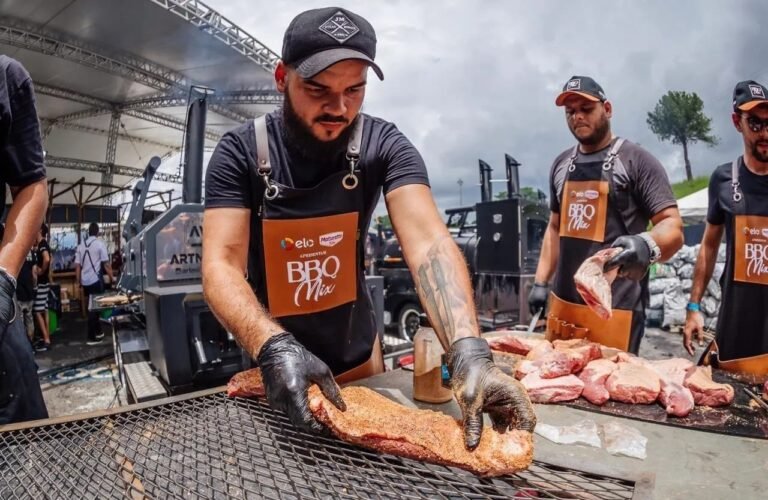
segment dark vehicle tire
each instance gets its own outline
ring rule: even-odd
[[[419,327],[419,315],[423,312],[420,306],[413,302],[407,302],[399,308],[397,319],[397,327],[399,336],[405,340],[412,341]]]

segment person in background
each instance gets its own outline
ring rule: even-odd
[[[16,290],[19,310],[23,319],[24,327],[30,342],[34,341],[35,327],[33,310],[35,298],[35,286],[34,269],[37,259],[36,252],[33,247],[28,253],[26,258],[21,267],[17,280],[17,288]]]
[[[88,345],[95,345],[101,342],[104,336],[100,329],[98,313],[88,309],[89,296],[105,292],[103,273],[106,272],[110,279],[110,283],[114,281],[109,256],[105,243],[99,237],[99,225],[94,222],[89,225],[87,238],[78,246],[75,257],[75,265],[76,279],[82,288],[82,306],[87,313],[88,323]]]
[[[49,277],[51,258],[50,248],[47,240],[48,236],[48,228],[46,224],[42,224],[37,236],[37,241],[36,254],[37,260],[34,268],[37,285],[35,295],[34,307],[35,321],[41,333],[42,337],[35,347],[35,351],[42,352],[47,351],[50,347],[51,342],[50,338],[48,312],[48,298],[50,287],[50,281]]]
[[[16,320],[15,300],[17,276],[35,240],[35,235],[43,220],[48,200],[46,172],[34,90],[30,75],[19,62],[0,54],[0,191],[5,199],[5,186],[9,186],[12,202],[7,213],[4,236],[0,245],[0,426],[9,423],[46,418],[48,415],[39,382],[34,354],[22,322]]]
[[[719,311],[715,339],[708,348],[703,361],[723,370],[750,374],[762,378],[768,375],[768,316],[765,311],[768,300],[768,88],[752,80],[737,83],[733,93],[733,111],[731,118],[734,128],[742,136],[743,154],[731,162],[718,166],[712,174],[709,184],[709,199],[706,225],[695,268],[683,339],[684,346],[692,356],[695,352],[691,341],[694,334],[701,345],[704,325],[700,309],[700,301],[712,276],[719,248],[725,234],[726,264],[720,279],[722,298]]]
[[[572,76],[554,102],[565,109],[566,123],[578,143],[556,157],[550,172],[550,216],[532,289],[528,300],[532,313],[547,310],[547,333],[550,338],[569,337],[575,326],[592,341],[637,354],[644,331],[645,315],[648,299],[648,269],[650,264],[670,258],[683,244],[682,221],[664,168],[659,161],[639,145],[613,135],[611,128],[612,106],[600,85],[590,76]],[[611,247],[620,251],[604,265],[605,272],[618,267],[618,277],[612,285],[612,318],[605,322],[590,311],[577,291],[573,277],[582,263],[596,252]]]

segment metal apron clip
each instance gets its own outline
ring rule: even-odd
[[[267,128],[265,114],[253,120],[254,124],[257,152],[257,170],[258,174],[262,179],[265,185],[265,190],[264,197],[269,200],[275,199],[279,193],[279,186],[275,183],[271,182],[270,177],[272,170],[269,155],[269,145]]]
[[[602,165],[602,170],[607,171],[612,169],[615,160],[618,156],[619,151],[625,140],[622,138],[617,138],[607,155]],[[578,155],[578,144],[573,149],[567,163],[567,168],[568,172],[575,172],[575,161]]]
[[[738,158],[733,161],[731,167],[732,179],[731,183],[732,189],[732,198],[735,203],[739,202],[743,199],[743,195],[740,190],[739,186],[740,186],[738,174],[739,160]]]
[[[355,172],[357,165],[359,162],[362,137],[363,123],[363,115],[359,115],[355,123],[353,132],[347,147],[346,158],[349,163],[349,173],[342,178],[342,186],[348,190],[352,190],[356,188],[359,182],[358,178]]]
[[[269,154],[269,142],[265,114],[253,120],[254,126],[257,150],[257,173],[262,179],[265,185],[265,192],[264,197],[268,200],[274,200],[279,194],[279,189],[278,184],[271,181],[270,176],[272,172]],[[349,162],[349,173],[342,178],[342,184],[345,189],[351,190],[357,187],[359,180],[355,172],[358,162],[359,164],[363,126],[363,115],[359,115],[356,121],[354,130],[347,147],[346,158]]]

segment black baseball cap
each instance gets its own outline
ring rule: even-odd
[[[762,85],[752,80],[738,82],[733,91],[733,105],[734,111],[748,111],[759,105],[768,103],[768,89]]]
[[[593,79],[587,76],[572,76],[566,83],[563,88],[561,93],[557,97],[555,102],[557,106],[563,106],[566,98],[572,95],[578,95],[596,102],[605,102],[607,98],[601,86]]]
[[[376,51],[376,36],[372,25],[364,18],[348,10],[337,7],[328,7],[304,11],[293,19],[285,32],[282,51],[282,59],[285,64],[293,67],[302,78],[310,78],[336,63],[345,60],[356,59],[366,61],[382,81],[384,72],[374,62]]]

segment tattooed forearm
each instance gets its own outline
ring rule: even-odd
[[[446,350],[458,338],[469,336],[477,336],[479,332],[471,286],[466,264],[458,248],[450,237],[444,237],[434,243],[422,260],[416,264],[417,271],[415,278],[417,291],[432,325]]]

